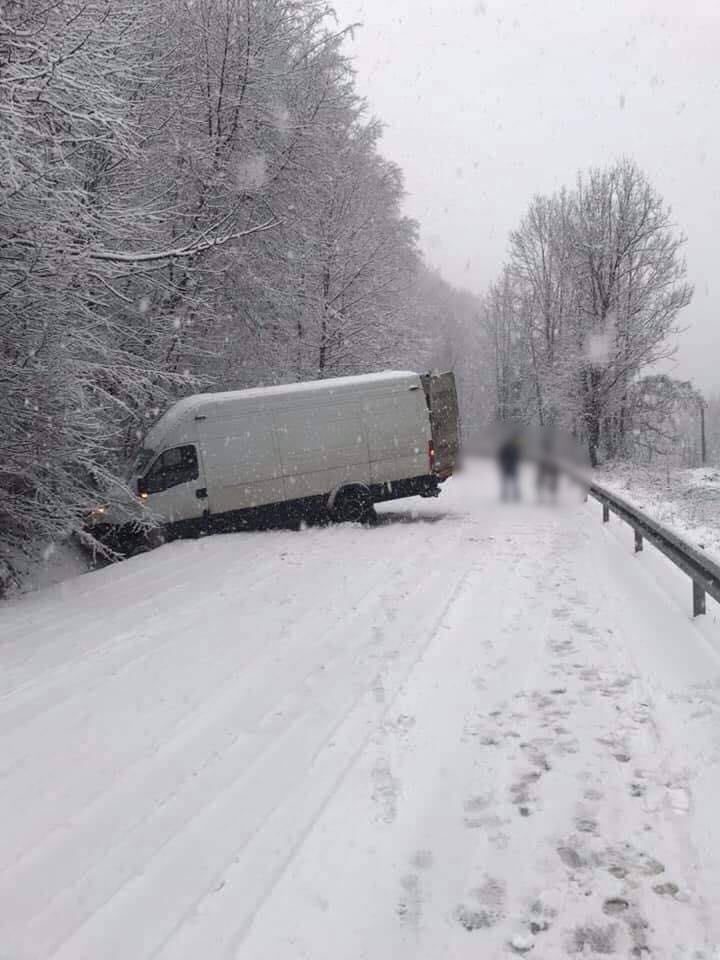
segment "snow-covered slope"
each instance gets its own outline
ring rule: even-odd
[[[596,506],[568,495],[565,509],[496,506],[494,474],[476,466],[450,483],[439,501],[387,505],[380,525],[222,536],[178,544],[40,592],[0,609],[0,956],[17,960],[148,960],[237,958],[241,960],[376,960],[596,955],[711,958],[720,939],[720,828],[716,814],[720,785],[720,625],[715,604],[702,622],[689,619],[689,582],[650,549],[634,557],[629,532],[615,520],[603,527]]]
[[[661,467],[654,468],[618,463],[598,472],[597,478],[600,482],[639,506],[652,516],[706,552],[720,563],[720,469],[711,467],[665,470]]]

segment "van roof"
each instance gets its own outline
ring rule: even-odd
[[[298,382],[282,385],[251,388],[242,390],[217,393],[200,394],[185,399],[206,402],[211,401],[215,402],[232,399],[248,399],[278,398],[288,395],[298,396],[320,392],[338,393],[353,392],[361,387],[397,382],[401,385],[417,380],[420,375],[411,371],[386,371],[376,373],[319,380]]]
[[[274,406],[275,402],[292,397],[300,401],[322,392],[334,397],[354,394],[368,388],[396,384],[400,389],[419,385],[419,374],[411,371],[385,371],[376,373],[303,382],[233,391],[197,394],[179,400],[164,413],[148,432],[144,443],[146,447],[155,448],[177,423],[199,413],[204,407],[236,401],[257,407],[262,405],[262,401],[268,401]],[[260,401],[256,405],[251,401]]]

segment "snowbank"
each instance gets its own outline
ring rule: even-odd
[[[720,563],[720,469],[711,467],[667,471],[662,467],[622,464],[606,465],[595,473],[598,482],[623,496],[696,546],[702,549]]]

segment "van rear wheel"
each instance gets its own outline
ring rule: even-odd
[[[374,504],[368,491],[360,487],[349,487],[339,492],[333,505],[332,512],[333,519],[343,522],[370,524],[375,518]]]

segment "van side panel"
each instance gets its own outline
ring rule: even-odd
[[[209,418],[199,424],[200,443],[207,481],[210,513],[214,514],[254,507],[283,500],[284,494],[281,470],[274,439],[272,414],[258,414],[228,418]]]
[[[284,476],[285,498],[289,500],[330,493],[339,484],[350,482],[368,483],[370,479],[367,445],[359,403],[334,403],[307,405],[300,409],[276,410],[274,414],[276,438]]]
[[[429,461],[428,446],[431,437],[429,415],[423,390],[419,388],[390,394],[369,396],[363,403],[363,413],[367,431],[372,483],[384,483],[429,474]]]

